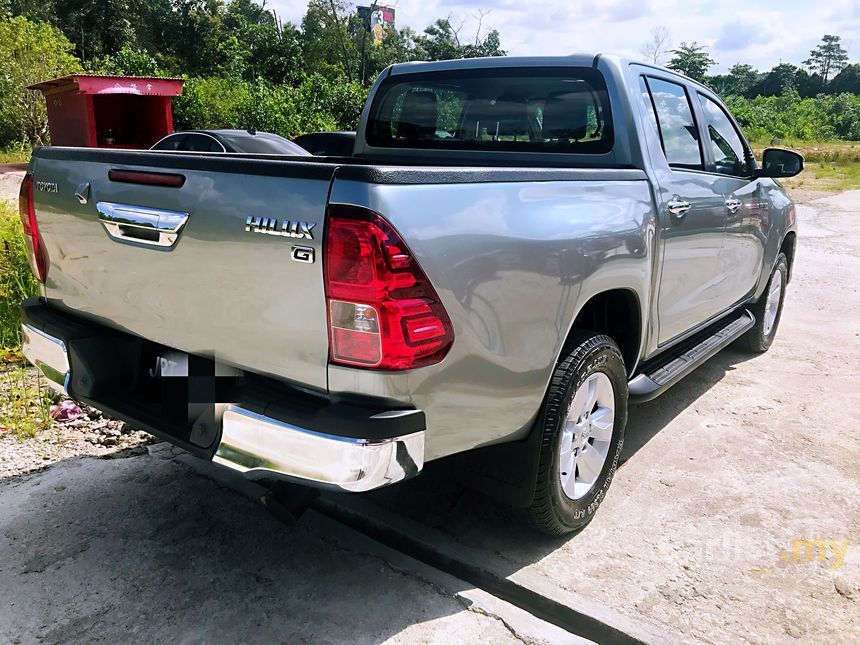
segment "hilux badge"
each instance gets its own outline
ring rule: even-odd
[[[249,232],[293,238],[313,240],[312,230],[317,224],[300,221],[295,221],[285,220],[279,224],[278,220],[274,218],[265,218],[250,216],[246,219],[245,231]]]

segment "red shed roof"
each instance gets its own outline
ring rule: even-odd
[[[160,96],[180,96],[185,79],[170,77],[128,76],[118,76],[87,74],[82,73],[69,75],[31,85],[28,89],[39,90],[46,95],[58,93],[73,92],[84,94],[126,94]]]

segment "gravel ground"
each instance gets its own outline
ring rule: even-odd
[[[145,445],[155,441],[154,437],[123,422],[104,417],[100,411],[83,405],[80,416],[68,422],[52,421],[49,428],[43,430],[31,438],[22,438],[0,425],[0,479],[45,468],[51,464],[73,456],[86,455],[105,457],[123,451],[141,454],[146,452]],[[17,366],[0,366],[0,419],[4,418],[11,399],[21,387]],[[24,387],[32,389],[45,388],[44,379],[38,379],[36,369],[31,367],[26,372]]]

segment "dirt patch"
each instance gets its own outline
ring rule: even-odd
[[[74,456],[87,455],[101,457],[133,455],[145,450],[145,446],[156,441],[154,437],[123,422],[105,417],[100,411],[88,406],[81,406],[81,414],[66,422],[50,421],[48,427],[39,431],[32,437],[27,437],[13,431],[10,423],[2,421],[10,414],[9,408],[22,396],[22,388],[30,398],[33,392],[47,392],[47,387],[34,368],[29,368],[22,375],[19,366],[7,365],[0,366],[0,479],[42,469],[54,463]],[[31,413],[35,418],[38,414],[34,409]]]
[[[6,170],[0,169],[0,201],[17,201],[20,185],[25,173],[19,170]]]

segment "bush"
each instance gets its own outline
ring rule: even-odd
[[[174,126],[176,130],[193,129],[212,129],[237,127],[240,106],[249,100],[250,89],[247,83],[223,78],[190,78],[186,81],[182,94],[173,101]]]
[[[23,232],[16,205],[7,201],[0,201],[0,349],[14,349],[20,345],[19,306],[23,300],[38,293],[38,284],[32,274],[25,249]]]
[[[728,105],[750,139],[757,141],[766,141],[772,138],[789,139],[800,141],[825,141],[835,139],[860,140],[860,96],[854,94],[822,95],[815,98],[801,98],[795,90],[790,89],[780,96],[765,97],[761,96],[754,99],[736,97],[728,99]]]
[[[250,82],[220,78],[191,78],[187,80],[183,94],[174,101],[174,117],[176,129],[211,129],[226,128],[249,129],[272,132],[291,138],[309,132],[344,129],[349,130],[356,128],[368,90],[358,83],[341,80],[329,80],[317,74],[305,78],[298,86],[268,84],[262,80]]]
[[[93,59],[86,64],[87,71],[91,73],[125,76],[161,76],[165,75],[159,67],[157,60],[146,51],[127,47],[123,47],[120,51],[113,55],[109,54]]]

